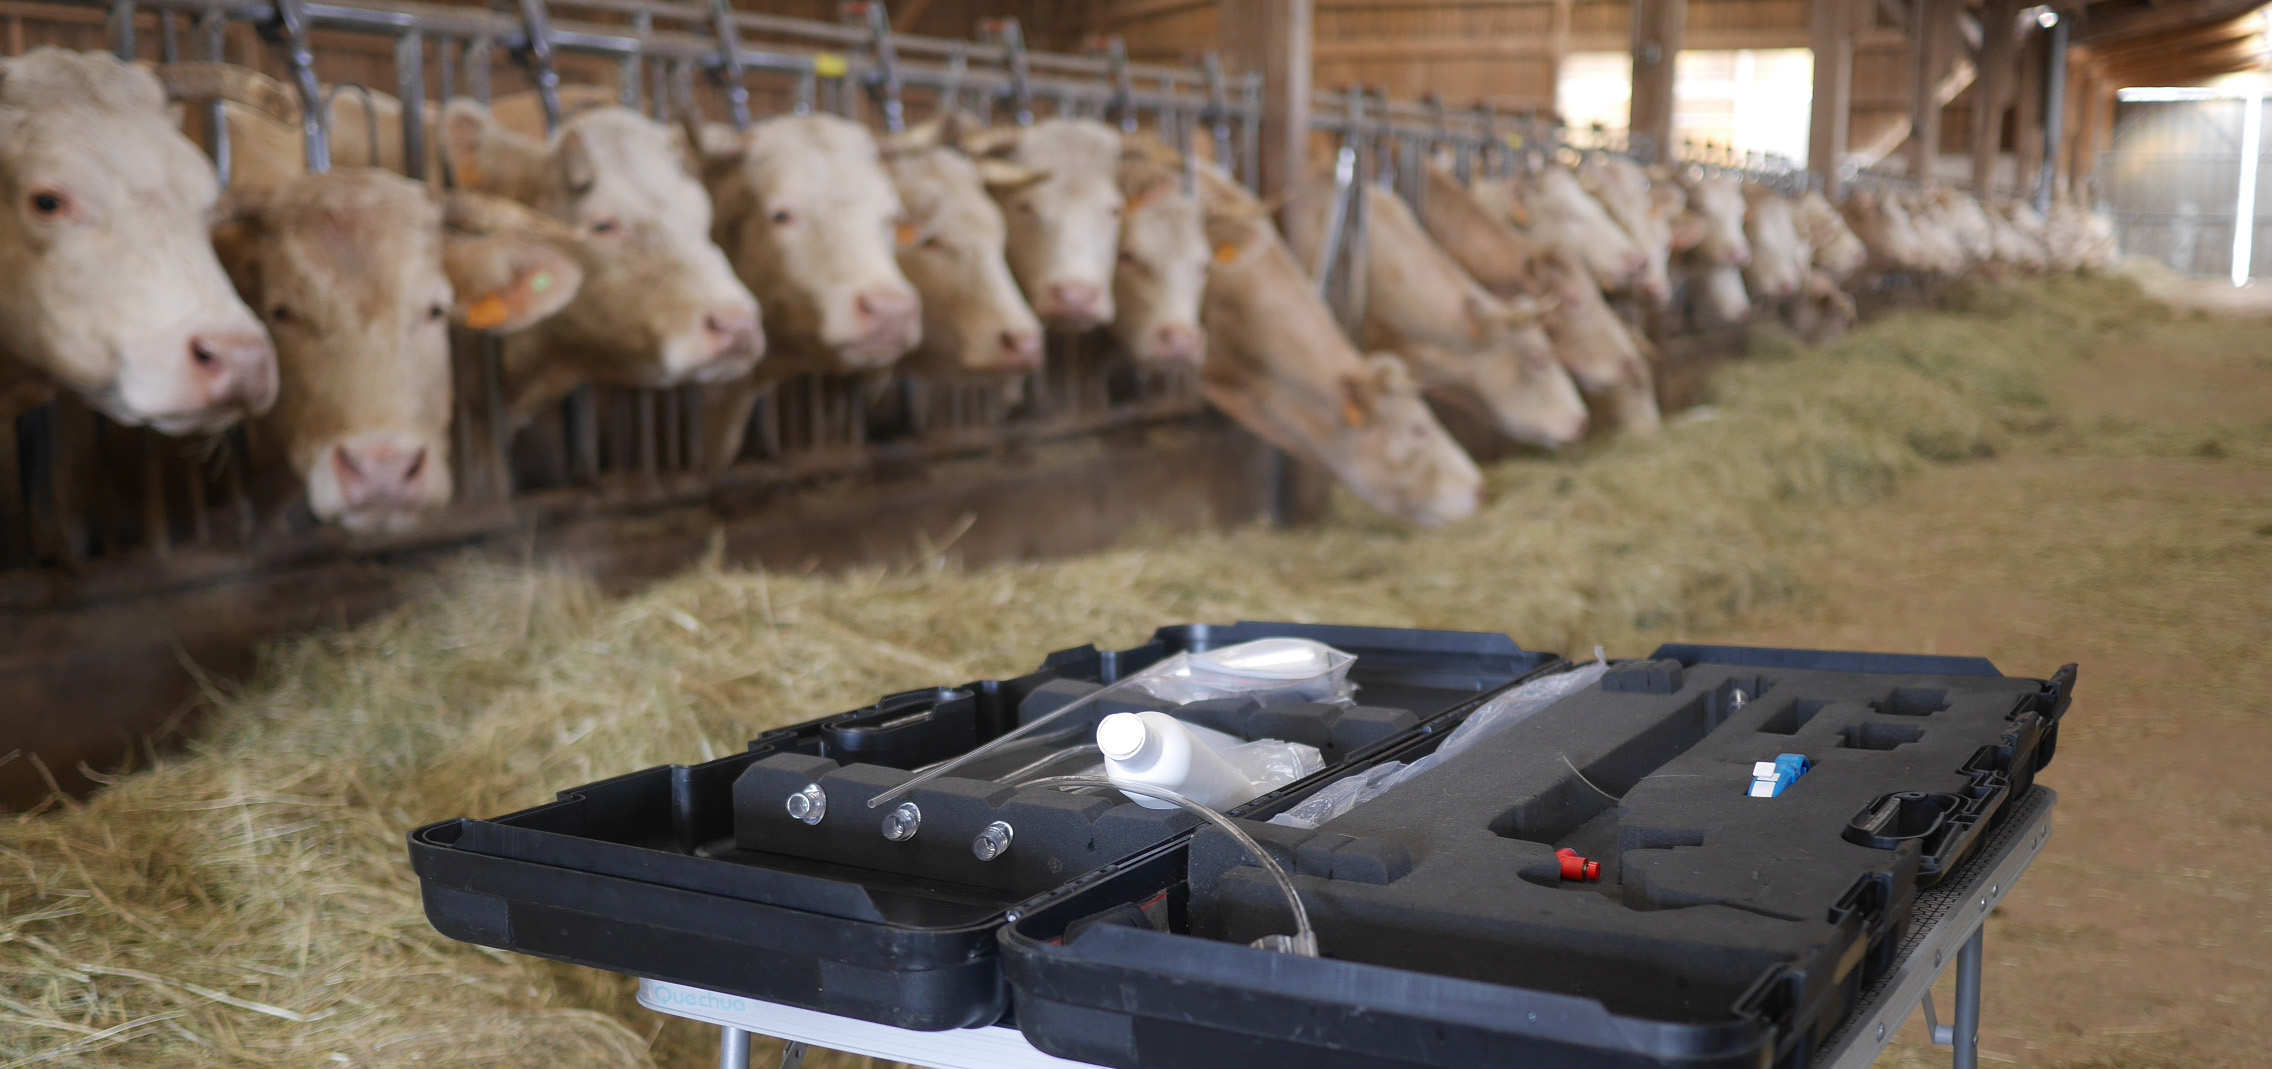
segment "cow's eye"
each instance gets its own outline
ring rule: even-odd
[[[51,190],[38,190],[28,195],[27,202],[34,215],[44,219],[53,219],[63,216],[71,205],[68,199],[63,193]]]
[[[927,249],[935,249],[940,248],[943,244],[943,239],[939,236],[934,234],[923,237],[919,243],[919,247]]]
[[[595,235],[606,235],[611,234],[618,230],[620,225],[616,219],[610,218],[603,218],[590,223],[590,231]]]
[[[770,218],[771,223],[776,226],[786,226],[795,221],[795,214],[787,209],[776,209],[771,213]]]
[[[445,319],[448,315],[449,309],[447,305],[441,302],[436,302],[429,307],[428,316],[429,320],[437,321]]]
[[[289,307],[283,304],[276,304],[269,309],[269,317],[272,322],[282,323],[290,321],[293,317],[293,313]]]

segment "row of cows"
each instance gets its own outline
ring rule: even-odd
[[[1582,438],[1596,422],[1639,433],[1658,426],[1646,333],[1633,324],[1671,313],[1724,323],[1766,307],[1824,334],[1853,317],[1845,291],[1875,272],[1953,274],[1983,263],[2018,269],[2083,266],[2110,255],[2088,216],[2066,209],[2047,220],[1956,195],[1784,197],[1725,175],[1653,173],[1613,156],[1465,186],[1433,167],[1419,213],[1384,189],[1366,186],[1362,337],[1348,338],[1312,281],[1338,194],[1328,177],[1285,206],[1263,204],[1212,164],[1182,160],[1154,139],[1076,118],[1006,129],[948,114],[898,136],[825,115],[773,117],[746,129],[648,119],[597,87],[562,89],[563,122],[548,134],[533,96],[431,106],[428,173],[452,176],[448,193],[405,179],[400,102],[376,93],[337,94],[330,106],[332,173],[307,174],[298,97],[256,71],[202,63],[139,68],[107,56],[46,49],[0,64],[0,390],[0,423],[68,388],[116,421],[188,436],[246,422],[253,463],[295,473],[315,516],[356,529],[400,528],[451,499],[449,324],[501,334],[508,416],[524,424],[582,385],[703,386],[703,457],[730,463],[758,397],[788,375],[885,372],[1015,383],[1040,366],[1043,330],[1105,330],[1143,367],[1195,367],[1206,399],[1272,443],[1326,466],[1375,508],[1421,525],[1474,513],[1482,478],[1429,405],[1459,406],[1515,439],[1553,448]],[[227,122],[233,180],[225,194],[195,141],[211,114]]]

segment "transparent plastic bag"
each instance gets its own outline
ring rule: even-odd
[[[1533,680],[1490,700],[1455,728],[1433,752],[1411,763],[1387,762],[1328,785],[1294,807],[1272,818],[1270,823],[1310,830],[1436,767],[1597,681],[1608,670],[1608,663],[1597,661],[1569,671]]]
[[[1316,641],[1280,636],[1251,641],[1200,653],[1174,655],[1135,681],[1136,687],[1164,701],[1177,704],[1244,695],[1326,702],[1348,699],[1355,689],[1346,676],[1356,657]]]

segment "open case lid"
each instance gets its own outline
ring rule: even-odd
[[[1254,949],[1253,939],[1294,930],[1283,894],[1227,835],[1208,827],[1108,876],[1036,901],[1001,936],[1019,1026],[1039,1049],[1064,1057],[1138,1069],[1235,1060],[1245,1066],[1550,1064],[1560,1066],[1796,1066],[1849,1013],[1862,987],[1886,969],[1918,893],[1963,862],[2047,763],[2075,681],[2072,665],[2045,681],[2004,677],[1985,660],[1668,645],[1646,660],[1618,664],[1595,683],[1314,828],[1240,821],[1292,876],[1317,933],[1319,959]],[[1805,758],[1805,771],[1779,792],[1751,793],[1757,766],[1787,753]],[[1369,762],[1416,761],[1443,742],[1444,732],[1412,738]],[[1601,866],[1567,868],[1557,850]]]
[[[1245,622],[1165,627],[1143,646],[1113,652],[1086,646],[1051,654],[1034,674],[891,694],[868,707],[764,733],[743,753],[699,764],[656,767],[564,791],[555,802],[493,819],[449,820],[414,830],[409,845],[431,923],[454,938],[615,971],[918,1029],[990,1024],[1008,1005],[995,963],[995,929],[1028,898],[1112,872],[1122,859],[1186,836],[1195,821],[1180,810],[1139,812],[1115,798],[1108,815],[1083,814],[1053,846],[1039,816],[1024,824],[1004,866],[975,864],[962,823],[982,822],[989,806],[1019,804],[943,777],[922,794],[925,833],[954,848],[931,853],[882,841],[858,791],[837,790],[828,811],[858,825],[836,839],[790,839],[779,795],[802,784],[897,784],[909,771],[970,750],[1051,706],[1173,656],[1269,637],[1311,638],[1353,655],[1354,705],[1306,710],[1217,708],[1215,727],[1280,737],[1309,730],[1328,767],[1234,810],[1268,816],[1341,769],[1431,730],[1487,695],[1561,662],[1523,649],[1502,634]],[[1051,801],[1097,808],[1100,801],[1048,793]]]

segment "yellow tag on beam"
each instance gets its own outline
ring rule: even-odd
[[[478,330],[491,330],[503,325],[511,316],[510,306],[502,297],[492,294],[481,298],[468,308],[464,317],[467,327]]]
[[[848,74],[849,67],[845,57],[832,53],[816,53],[812,58],[812,69],[817,76],[831,78],[842,78]]]

